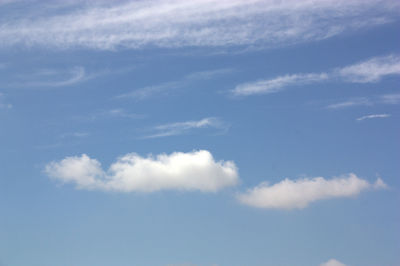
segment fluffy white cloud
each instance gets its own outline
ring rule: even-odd
[[[330,260],[324,263],[320,264],[320,266],[346,266],[346,265],[334,259],[330,259]]]
[[[327,73],[317,73],[295,74],[280,76],[271,79],[267,79],[244,83],[236,86],[231,92],[235,95],[240,95],[244,96],[248,95],[265,94],[278,92],[287,88],[288,87],[321,82],[335,79],[343,82],[362,83],[376,82],[388,75],[400,75],[400,55],[390,55],[386,56],[375,57],[365,61],[352,65],[340,68],[338,68]],[[339,108],[357,105],[366,105],[371,103],[359,100],[357,102],[351,101],[335,105],[328,106],[328,108]],[[392,98],[397,96],[393,95]]]
[[[356,64],[339,69],[338,73],[340,77],[348,81],[356,83],[362,83],[377,82],[383,77],[390,75],[400,75],[400,56],[396,55],[387,55],[389,56],[375,57],[370,59]]]
[[[265,0],[194,0],[190,1],[172,0],[155,0],[151,1],[71,1],[60,3],[58,8],[39,1],[33,5],[23,5],[27,2],[17,3],[21,8],[9,8],[9,13],[0,18],[0,46],[20,45],[31,46],[37,45],[61,48],[82,47],[99,49],[140,48],[147,46],[170,47],[195,46],[215,46],[252,45],[274,46],[325,39],[342,33],[396,21],[398,13],[398,3],[393,0],[313,0],[298,1],[294,0],[283,1]],[[46,10],[51,8],[52,13]]]
[[[156,156],[142,157],[134,153],[128,154],[118,158],[116,162],[111,165],[108,171],[103,170],[100,163],[96,159],[92,159],[84,154],[80,156],[68,157],[62,160],[49,163],[45,168],[45,173],[49,176],[64,183],[73,183],[80,189],[131,192],[131,191],[152,192],[162,190],[199,190],[205,192],[215,192],[225,187],[237,185],[238,179],[238,173],[237,168],[232,161],[222,161],[216,162],[211,153],[205,150],[200,150],[187,153],[176,152],[169,155],[165,154],[161,154]]]
[[[371,184],[367,181],[359,178],[354,174],[349,174],[346,176],[327,180],[322,177],[298,179],[293,181],[289,179],[285,179],[278,183],[271,185],[267,183],[262,183],[242,194],[238,194],[238,200],[242,203],[253,207],[262,208],[285,209],[299,209],[307,207],[312,202],[324,199],[342,197],[349,197],[357,195],[364,190],[371,189],[385,188],[387,186],[379,177],[374,184]]]
[[[355,120],[360,121],[368,119],[381,118],[385,118],[390,117],[390,114],[371,114],[373,115],[368,115],[360,117]]]

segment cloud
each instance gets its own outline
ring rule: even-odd
[[[60,138],[64,139],[65,138],[84,138],[89,136],[91,134],[87,132],[73,132],[71,133],[65,133],[61,135],[60,134]]]
[[[120,108],[116,108],[118,109],[112,109],[105,112],[103,112],[104,117],[105,116],[122,118],[135,119],[141,119],[145,117],[144,115],[133,113],[129,113]]]
[[[320,266],[346,266],[346,265],[334,259],[330,259],[330,260],[324,263],[320,264]]]
[[[399,104],[400,102],[400,94],[386,94],[378,96],[372,97],[366,98],[368,97],[354,98],[341,102],[339,102],[326,106],[327,109],[341,109],[358,106],[371,106],[379,104]]]
[[[123,119],[142,119],[146,117],[146,115],[142,114],[132,113],[128,112],[121,108],[115,108],[113,109],[97,111],[84,115],[80,115],[73,117],[74,119],[82,121],[93,121],[101,119],[118,119],[116,118]]]
[[[90,79],[94,77],[93,75],[88,75],[84,67],[76,66],[68,69],[44,69],[35,71],[31,73],[25,74],[18,74],[11,78],[15,80],[5,85],[11,87],[59,87],[70,86]]]
[[[218,129],[225,131],[228,129],[229,125],[225,123],[219,119],[214,117],[210,117],[208,118],[204,118],[200,120],[194,121],[190,121],[171,123],[157,126],[152,130],[156,132],[155,133],[148,135],[142,138],[155,138],[171,136],[180,135],[187,133],[195,129],[213,128]]]
[[[331,109],[340,109],[357,106],[369,106],[373,105],[373,102],[367,98],[356,98],[354,99],[348,100],[346,101],[333,104],[327,106],[326,108]]]
[[[244,83],[236,86],[231,92],[233,95],[240,96],[247,96],[251,95],[275,93],[286,89],[287,87],[318,83],[324,81],[335,81],[355,83],[367,83],[376,82],[387,76],[394,75],[400,75],[400,55],[389,55],[387,56],[375,57],[356,64],[340,68],[338,68],[326,73],[311,73],[289,74],[273,78]],[[351,102],[343,103],[340,105],[328,107],[329,108],[339,108],[354,105],[366,104],[368,103],[359,101],[357,102]]]
[[[100,162],[84,154],[80,156],[68,157],[60,161],[54,161],[46,165],[45,172],[48,176],[63,183],[73,183],[78,189],[112,191],[119,192],[131,192],[135,191],[146,192],[153,192],[163,190],[187,190],[185,191],[198,190],[204,192],[215,192],[225,187],[233,186],[238,183],[238,173],[237,168],[232,161],[215,161],[211,153],[205,150],[201,150],[186,153],[178,152],[170,154],[162,154],[155,156],[142,157],[134,153],[127,154],[117,159],[117,161],[111,165],[108,171],[104,171],[101,166]]]
[[[12,104],[11,104],[4,102],[4,99],[5,97],[3,93],[0,93],[0,109],[11,109],[13,107]]]
[[[373,115],[368,115],[360,117],[355,120],[360,121],[367,119],[381,118],[385,118],[390,117],[390,114],[371,114]]]
[[[368,1],[354,0],[284,1],[262,0],[223,0],[217,1],[205,0],[182,1],[178,0],[154,0],[154,1],[112,2],[108,1],[86,2],[73,1],[68,4],[62,3],[58,9],[52,8],[53,12],[48,12],[45,2],[26,6],[23,13],[19,8],[9,8],[7,14],[0,19],[0,46],[6,47],[15,46],[38,46],[65,49],[80,47],[92,49],[110,50],[119,48],[140,49],[147,47],[227,47],[249,45],[273,47],[297,43],[321,40],[344,33],[392,22],[397,20],[399,3],[391,0],[372,0]]]
[[[385,94],[387,95],[382,95],[380,98],[381,102],[385,104],[399,104],[400,102],[400,94]]]
[[[10,4],[18,1],[22,1],[20,0],[0,0],[0,6]]]
[[[148,86],[131,91],[131,92],[119,95],[115,98],[133,98],[137,100],[142,100],[148,98],[152,96],[157,95],[168,93],[172,90],[182,88],[200,80],[209,80],[221,75],[228,74],[234,71],[231,69],[215,69],[217,70],[202,71],[189,74],[178,80],[167,82],[161,84],[150,86]]]
[[[324,73],[318,74],[312,74],[299,74],[287,75],[278,77],[271,79],[261,80],[254,82],[245,83],[239,85],[232,91],[234,95],[239,96],[243,96],[257,94],[266,94],[278,92],[289,86],[295,86],[319,82],[323,81],[328,79],[328,75]]]
[[[289,179],[285,179],[278,183],[271,185],[267,183],[262,183],[244,193],[238,195],[238,200],[243,204],[253,207],[269,209],[301,209],[306,207],[311,203],[320,200],[332,198],[350,197],[355,196],[364,191],[370,189],[386,188],[386,185],[379,177],[373,185],[365,180],[359,178],[353,173],[340,177],[327,180],[322,177],[298,179],[293,181]]]
[[[176,264],[169,264],[166,266],[198,266],[196,264],[190,263],[180,263]]]
[[[376,82],[380,81],[383,77],[390,75],[400,75],[400,55],[389,55],[387,56],[377,57],[349,66],[339,69],[338,72],[339,76],[347,81],[355,83],[367,83]]]

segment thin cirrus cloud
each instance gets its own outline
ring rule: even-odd
[[[219,1],[207,0],[181,1],[177,0],[156,0],[148,1],[118,2],[101,1],[90,3],[73,1],[68,4],[61,4],[56,15],[48,15],[45,1],[25,7],[26,1],[17,2],[0,20],[0,46],[7,47],[18,45],[29,47],[36,46],[66,49],[77,47],[105,50],[113,50],[121,48],[140,49],[147,47],[228,47],[246,45],[256,45],[272,47],[304,42],[321,40],[344,33],[393,22],[398,19],[398,2],[391,0],[372,0],[368,1],[354,0],[284,1],[262,0],[223,0]],[[24,12],[19,12],[18,5],[25,8]]]
[[[172,81],[167,82],[151,86],[148,86],[137,89],[130,92],[126,93],[116,96],[116,98],[120,99],[125,98],[132,98],[137,100],[141,100],[157,95],[167,94],[174,90],[182,88],[190,85],[196,82],[206,80],[210,80],[217,77],[231,73],[235,70],[226,68],[224,69],[216,69],[212,70],[202,71],[191,73],[178,80]]]
[[[90,79],[94,77],[94,75],[90,75],[86,72],[85,68],[80,66],[76,66],[68,69],[46,69],[38,70],[34,72],[27,74],[19,74],[11,78],[14,80],[4,86],[8,87],[59,87],[70,86]]]
[[[391,116],[390,114],[370,114],[372,115],[368,115],[360,117],[355,120],[360,121],[361,121],[369,119],[383,118],[387,118]]]
[[[386,104],[399,104],[400,102],[400,93],[396,93],[398,94],[386,94],[381,96],[380,98],[380,102]]]
[[[365,97],[360,97],[362,98],[356,98],[350,99],[345,101],[332,104],[331,104],[325,107],[328,109],[341,109],[358,106],[372,106],[374,103],[369,99]]]
[[[328,79],[328,75],[326,73],[316,74],[313,73],[309,74],[298,74],[288,75],[277,77],[272,79],[262,80],[241,84],[237,86],[233,91],[233,95],[239,95],[244,96],[256,94],[264,94],[275,93],[282,90],[286,87],[303,85],[313,83],[320,82]]]
[[[237,198],[241,203],[252,207],[270,209],[302,209],[306,207],[311,203],[320,200],[332,198],[352,197],[357,195],[366,190],[375,189],[386,188],[387,186],[379,177],[373,185],[365,180],[359,178],[353,173],[344,176],[327,180],[322,177],[317,177],[311,179],[307,178],[295,180],[285,179],[278,183],[271,185],[267,183],[262,183],[244,193],[239,194]]]
[[[213,128],[218,130],[224,132],[229,129],[229,125],[218,118],[214,117],[207,117],[209,118],[204,118],[200,120],[194,120],[182,122],[178,122],[160,125],[155,127],[151,130],[154,132],[141,138],[156,138],[186,134],[194,130],[199,129]]]
[[[351,107],[362,106],[370,106],[382,104],[386,105],[390,105],[399,104],[400,102],[400,94],[386,94],[378,96],[372,97],[366,98],[368,97],[352,98],[344,101],[331,104],[325,107],[328,109],[343,109]]]
[[[190,152],[176,152],[169,154],[162,154],[154,156],[143,157],[134,153],[127,154],[117,159],[110,167],[107,171],[103,170],[99,161],[84,154],[80,156],[68,157],[60,161],[54,161],[46,165],[45,172],[48,176],[63,183],[72,183],[79,189],[108,191],[121,192],[153,192],[163,190],[176,190],[191,191],[196,190],[204,192],[215,192],[223,188],[233,186],[237,184],[239,179],[236,165],[231,161],[215,161],[211,153],[205,150],[201,150]]]
[[[10,109],[14,106],[11,105],[13,104],[7,103],[4,101],[5,95],[2,93],[0,93],[0,109]]]
[[[324,263],[320,264],[320,266],[346,266],[346,265],[339,261],[335,259],[330,259],[330,260]]]
[[[273,78],[244,83],[238,85],[231,91],[234,96],[244,96],[275,93],[286,89],[287,87],[331,81],[337,81],[355,83],[374,83],[379,81],[386,76],[400,75],[400,55],[388,55],[376,57],[345,67],[335,69],[327,73],[315,73],[286,75]]]
[[[146,117],[146,115],[142,114],[134,113],[127,111],[122,108],[112,108],[114,109],[102,110],[96,111],[88,114],[82,115],[78,115],[73,117],[74,120],[82,121],[86,122],[87,121],[94,121],[104,119],[142,119]]]
[[[387,55],[389,56],[375,57],[363,62],[342,68],[337,70],[339,77],[343,78],[347,81],[355,83],[367,83],[376,82],[380,81],[383,77],[390,75],[400,75],[400,55]]]
[[[66,133],[62,134],[59,136],[61,139],[70,138],[84,138],[90,136],[90,133],[86,132],[69,132],[71,133]]]

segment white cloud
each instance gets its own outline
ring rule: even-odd
[[[85,68],[80,66],[76,66],[69,69],[45,69],[34,71],[30,73],[24,74],[18,74],[12,77],[12,81],[5,86],[12,87],[61,87],[74,85],[74,84],[85,81],[94,77],[93,75],[88,75],[85,70]]]
[[[176,264],[169,264],[166,266],[198,266],[196,264],[190,263],[180,263]]]
[[[400,94],[385,94],[383,95],[368,98],[364,97],[358,98],[354,98],[341,102],[339,102],[326,106],[327,109],[342,109],[350,107],[361,106],[371,106],[379,104],[399,104],[400,102]]]
[[[349,100],[346,101],[333,104],[327,106],[326,108],[331,109],[341,109],[349,107],[360,106],[370,106],[374,104],[372,101],[366,98],[357,98]]]
[[[3,5],[5,5],[20,1],[21,0],[0,0],[0,6]]]
[[[161,84],[140,88],[125,94],[119,95],[115,98],[133,98],[139,100],[145,99],[154,95],[159,95],[165,93],[170,93],[172,90],[182,88],[200,80],[209,80],[221,75],[228,74],[234,71],[231,69],[215,69],[217,70],[202,71],[189,74],[178,80],[167,82]]]
[[[400,75],[400,55],[390,55],[386,56],[375,57],[360,63],[336,69],[326,73],[304,73],[279,76],[274,78],[261,80],[239,84],[231,91],[233,95],[242,96],[273,93],[278,92],[292,86],[296,86],[315,83],[332,80],[338,80],[342,82],[361,83],[377,82],[384,77],[391,75]],[[357,102],[349,102],[336,105],[327,108],[339,108],[354,105],[366,104],[368,103],[359,101]]]
[[[143,138],[155,138],[162,137],[179,135],[187,133],[195,129],[213,128],[218,129],[225,131],[228,129],[228,125],[219,119],[214,117],[210,117],[208,118],[204,118],[200,120],[194,121],[190,121],[171,123],[157,126],[152,130],[156,132],[146,136]]]
[[[215,161],[211,153],[205,150],[201,150],[186,153],[176,152],[169,155],[165,154],[155,156],[142,157],[134,153],[131,153],[118,158],[116,162],[111,165],[107,172],[103,170],[99,161],[92,159],[84,154],[80,156],[68,157],[60,161],[54,161],[45,166],[45,173],[52,178],[62,182],[75,184],[78,189],[98,190],[124,192],[138,191],[145,192],[152,192],[162,190],[198,190],[204,192],[215,192],[223,188],[236,185],[238,181],[238,172],[235,164],[231,161]]]
[[[387,95],[382,95],[380,98],[381,102],[385,104],[396,104],[400,103],[400,94],[385,94]]]
[[[324,263],[320,264],[320,266],[346,266],[346,265],[334,259],[330,259],[330,260]]]
[[[120,108],[115,108],[117,109],[112,109],[102,113],[103,116],[115,117],[133,119],[141,119],[145,117],[144,115],[133,113],[126,112],[126,111]]]
[[[9,14],[0,19],[0,47],[17,45],[54,47],[64,49],[75,47],[84,47],[96,49],[109,49],[128,48],[139,49],[147,46],[158,47],[209,46],[213,47],[247,45],[275,46],[325,39],[342,33],[396,21],[398,13],[398,2],[390,0],[334,0],[305,1],[241,0],[194,0],[190,1],[170,0],[156,0],[152,1],[137,1],[129,2],[109,1],[83,2],[74,1],[69,5],[61,3],[56,15],[46,12],[46,4],[37,2],[32,8],[19,13],[19,9],[9,9]]]
[[[356,64],[339,69],[338,73],[340,77],[350,82],[359,83],[364,83],[377,82],[386,76],[391,75],[400,75],[400,56],[396,55],[387,55],[389,56],[375,57],[370,59]]]
[[[315,201],[332,198],[349,197],[355,196],[365,190],[372,189],[385,188],[386,186],[379,177],[375,183],[376,184],[371,184],[367,181],[359,178],[354,174],[351,173],[346,176],[335,178],[328,180],[322,177],[298,179],[293,181],[289,179],[285,179],[278,183],[271,185],[267,183],[262,183],[244,193],[238,195],[238,200],[242,203],[253,207],[273,209],[301,209],[306,207],[311,203]]]
[[[381,118],[385,118],[390,117],[390,114],[371,114],[373,115],[368,115],[360,117],[355,120],[360,121],[367,119]]]
[[[234,95],[239,96],[244,95],[242,96],[257,94],[265,94],[274,93],[282,90],[286,87],[291,86],[302,85],[307,84],[324,81],[324,80],[328,79],[328,75],[324,73],[318,74],[299,74],[287,75],[278,77],[271,79],[262,80],[241,84],[239,85],[232,91]]]
[[[85,115],[82,115],[74,116],[73,119],[83,121],[93,121],[101,119],[142,119],[146,117],[146,115],[142,114],[132,113],[125,110],[121,108],[115,108],[113,109],[96,111]]]

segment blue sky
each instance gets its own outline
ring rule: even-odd
[[[48,1],[0,0],[0,266],[104,265],[221,266],[228,265],[297,266],[395,266],[400,264],[399,191],[400,158],[399,87],[400,65],[400,4],[391,0],[345,1],[194,0],[189,2],[174,0],[140,1]]]

